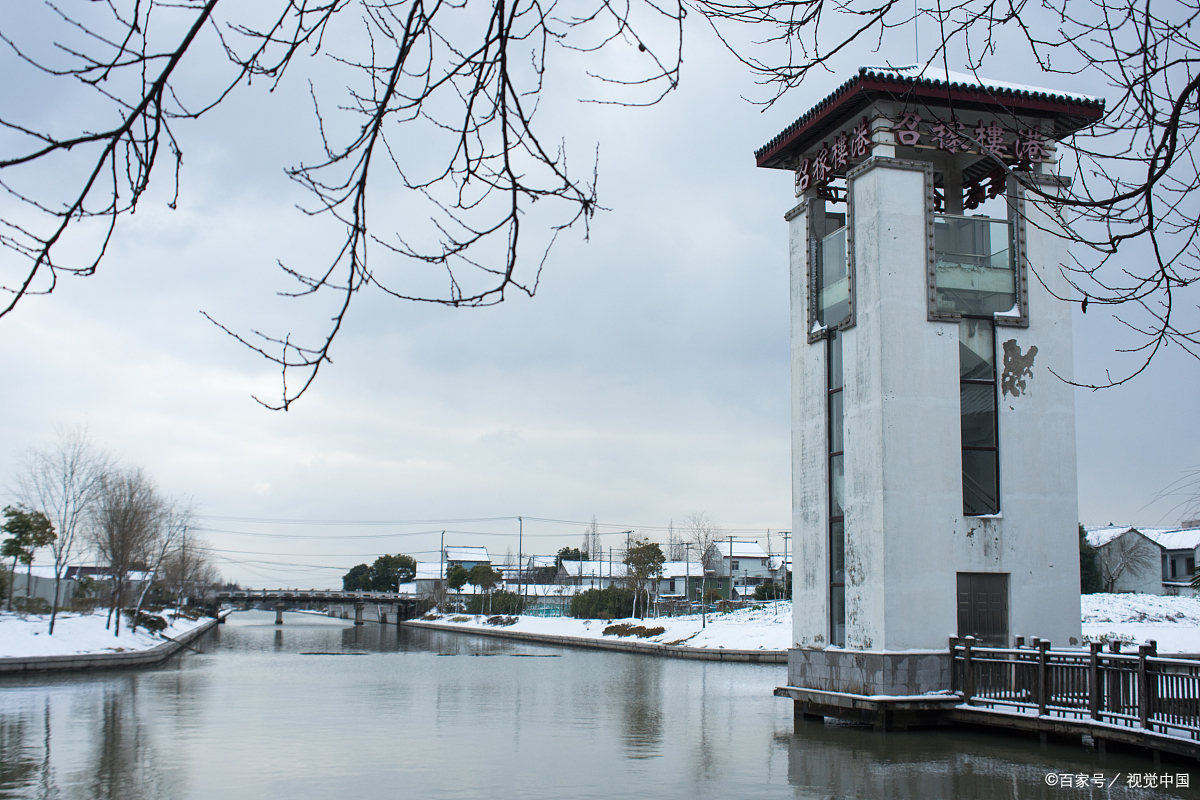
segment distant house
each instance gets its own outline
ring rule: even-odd
[[[1101,576],[1106,591],[1157,594],[1195,594],[1190,584],[1195,572],[1200,540],[1200,528],[1137,528],[1129,526],[1106,526],[1085,530],[1086,537],[1090,545],[1097,550]]]
[[[416,592],[419,596],[429,596],[435,594],[444,584],[446,566],[438,562],[417,562],[412,591]],[[399,591],[406,591],[402,587]]]
[[[611,585],[625,585],[628,578],[628,568],[624,563],[604,561],[574,561],[564,560],[560,562],[555,582],[585,589],[590,588],[604,589]]]
[[[725,542],[717,541],[710,551],[710,560],[717,576],[734,575],[740,585],[742,577],[758,578],[758,584],[764,579],[771,578],[770,557],[756,542]]]
[[[662,571],[657,581],[657,596],[679,596],[694,600],[700,599],[704,574],[704,568],[702,562],[676,561],[666,561],[662,566]]]
[[[454,566],[461,566],[468,570],[478,565],[491,565],[491,559],[485,547],[461,546],[446,546],[444,550],[444,559],[447,571]]]

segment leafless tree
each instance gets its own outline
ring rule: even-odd
[[[594,561],[598,561],[603,560],[603,546],[601,542],[599,527],[594,514],[591,523],[585,530],[583,536],[582,551],[588,554],[587,558]]]
[[[1107,83],[1111,101],[1102,122],[1061,142],[1073,190],[1063,197],[1019,175],[1031,200],[1060,223],[1063,235],[1090,248],[1061,269],[1079,295],[1065,301],[1118,307],[1141,365],[1087,386],[1116,385],[1139,373],[1168,342],[1200,358],[1200,334],[1185,314],[1198,273],[1195,140],[1200,87],[1194,31],[1200,0],[1151,5],[1119,0],[1044,0],[1038,5],[987,0],[710,0],[646,2],[491,0],[477,4],[436,0],[277,0],[254,4],[114,0],[79,5],[25,3],[0,25],[0,40],[10,49],[10,82],[47,87],[29,97],[89,95],[74,103],[73,128],[34,104],[9,103],[2,116],[0,241],[14,258],[0,267],[1,317],[27,295],[52,293],[61,275],[90,275],[100,267],[121,217],[133,213],[164,158],[176,206],[183,153],[175,131],[257,79],[275,89],[291,71],[331,72],[348,87],[342,99],[310,91],[322,152],[287,171],[312,197],[303,213],[331,220],[342,233],[314,263],[281,264],[297,295],[331,295],[331,323],[316,340],[220,327],[280,367],[283,392],[266,406],[283,410],[306,391],[326,362],[355,295],[369,288],[405,300],[464,306],[496,304],[512,293],[534,294],[551,245],[569,227],[586,227],[597,206],[595,165],[581,176],[568,170],[565,144],[555,144],[535,119],[546,75],[563,68],[585,71],[597,80],[591,101],[651,105],[679,83],[684,16],[697,11],[766,88],[762,103],[773,104],[815,72],[838,70],[849,53],[874,53],[901,36],[905,50],[914,19],[939,31],[928,64],[1007,75],[1012,59],[1022,57],[1065,82],[1092,75]],[[420,210],[396,215],[396,197]],[[379,220],[399,217],[405,226],[393,231]]]
[[[210,559],[207,542],[184,529],[177,548],[168,553],[162,564],[160,572],[161,578],[171,595],[177,608],[182,606],[184,598],[197,596],[220,579]]]
[[[1097,561],[1100,567],[1105,592],[1114,592],[1117,580],[1125,574],[1135,577],[1142,577],[1160,568],[1160,549],[1138,532],[1127,532],[1097,550]]]
[[[686,538],[698,554],[704,571],[701,580],[702,602],[707,603],[707,573],[715,569],[721,558],[714,544],[725,535],[725,530],[715,523],[706,512],[693,512],[684,517],[683,526]]]
[[[668,534],[666,550],[668,560],[673,561],[681,561],[685,560],[687,556],[684,537],[683,534],[674,528],[673,519],[668,524]]]
[[[140,469],[125,469],[109,473],[104,477],[92,529],[93,544],[98,554],[110,569],[111,593],[108,626],[115,616],[114,636],[120,634],[120,614],[128,598],[131,571],[146,569],[145,557],[152,549],[161,527],[164,508],[153,483]]]
[[[160,508],[155,529],[144,546],[143,559],[147,575],[135,606],[131,626],[135,628],[146,596],[154,582],[158,579],[163,565],[169,554],[177,550],[182,544],[189,526],[193,526],[194,510],[190,503],[182,501],[169,502],[159,499]]]
[[[684,518],[684,529],[689,542],[698,553],[705,569],[714,569],[721,556],[715,549],[715,544],[726,535],[725,530],[712,521],[711,517],[705,512],[693,512]]]
[[[15,480],[17,493],[25,504],[44,513],[55,526],[57,537],[50,546],[54,562],[55,587],[48,632],[53,636],[58,606],[60,587],[69,562],[82,545],[87,524],[99,498],[104,478],[111,468],[109,458],[90,443],[85,429],[60,432],[57,442],[47,448],[32,450],[25,456]]]
[[[0,179],[8,193],[0,241],[19,262],[5,266],[0,317],[28,295],[50,293],[62,275],[91,275],[100,267],[120,219],[135,211],[162,159],[174,188],[171,207],[176,205],[183,156],[177,126],[206,115],[232,93],[258,79],[276,88],[290,70],[335,75],[348,86],[344,97],[332,99],[310,90],[322,151],[286,173],[311,194],[306,214],[331,219],[344,233],[324,258],[310,264],[280,265],[296,283],[295,296],[333,293],[332,324],[316,343],[300,343],[291,336],[227,331],[282,368],[282,399],[269,407],[285,409],[311,385],[344,321],[352,297],[369,287],[404,300],[463,306],[494,305],[513,291],[533,295],[549,246],[567,228],[587,225],[597,206],[594,167],[580,176],[569,172],[565,148],[534,123],[546,75],[582,58],[592,64],[599,100],[651,104],[676,85],[681,58],[683,6],[587,0],[569,7],[532,0],[493,0],[489,2],[272,0],[251,6],[210,1],[115,0],[97,4],[28,4],[0,25],[15,73],[6,77],[88,95],[73,108],[74,129],[47,122],[40,108],[7,106],[0,123],[7,134],[0,159]],[[386,230],[399,198],[421,210],[403,214],[405,229]],[[620,48],[629,55],[612,75],[600,75],[608,51]],[[62,168],[75,180],[43,180]],[[647,28],[659,39],[666,26],[664,47],[652,46]],[[518,257],[530,260],[530,269],[518,274]]]
[[[1194,465],[1185,469],[1181,477],[1157,493],[1151,503],[1166,499],[1176,499],[1176,504],[1166,513],[1176,515],[1180,520],[1180,526],[1185,528],[1192,527],[1200,527],[1200,465]]]

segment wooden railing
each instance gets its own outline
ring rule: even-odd
[[[951,638],[952,690],[961,693],[966,704],[1060,718],[1087,719],[1200,741],[1200,661],[1158,657],[1155,642],[1139,646],[1137,654],[1120,652],[1121,643],[1111,643],[1106,653],[1101,643],[1092,643],[1087,651],[1053,651],[1049,641],[1034,639],[1032,645],[1013,648],[976,647],[973,637]]]

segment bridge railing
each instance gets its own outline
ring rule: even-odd
[[[415,594],[393,592],[317,590],[279,589],[269,590],[265,589],[249,591],[227,591],[217,592],[215,596],[218,601],[260,601],[272,599],[301,601],[324,600],[335,602],[361,601],[380,602],[409,601],[417,598]]]
[[[1011,648],[977,647],[973,637],[950,639],[952,690],[962,694],[966,704],[1044,716],[1093,720],[1200,741],[1200,662],[1157,656],[1155,643],[1139,646],[1137,654],[1120,652],[1120,643],[1111,643],[1109,651],[1104,653],[1102,643],[1091,643],[1088,651],[1053,651],[1049,641],[1035,639],[1032,646]]]

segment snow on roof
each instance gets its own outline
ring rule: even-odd
[[[727,541],[723,542],[719,541],[713,545],[722,558],[730,558],[732,552],[732,558],[755,558],[766,559],[768,555],[757,542],[733,542],[732,545]]]
[[[674,578],[701,577],[704,573],[704,568],[702,563],[697,561],[668,561],[663,563],[661,577],[669,579]]]
[[[792,568],[793,559],[792,555],[789,555],[785,558],[781,556],[772,556],[770,560],[770,569],[777,570],[781,568],[785,562],[789,570]]]
[[[1070,99],[1085,103],[1104,103],[1104,98],[1079,93],[1067,92],[991,79],[984,79],[974,74],[949,71],[929,64],[924,66],[916,65],[899,67],[883,66],[865,66],[860,68],[860,74],[873,77],[890,77],[902,80],[931,85],[946,85],[952,88],[966,87],[977,88],[993,91],[1000,90],[1013,93],[1050,99]]]
[[[485,547],[465,546],[446,546],[445,551],[446,561],[486,562],[490,563],[491,560]]]
[[[442,573],[443,565],[438,562],[417,562],[415,576],[415,580],[436,580],[443,577]]]
[[[529,556],[526,563],[528,569],[551,567],[557,567],[557,556]]]
[[[1155,541],[1166,550],[1193,550],[1200,545],[1200,528],[1143,529],[1138,527],[1139,532]]]
[[[932,66],[889,67],[863,66],[851,77],[762,147],[755,151],[758,167],[793,169],[793,158],[819,143],[827,136],[858,116],[878,99],[890,99],[942,106],[951,101],[965,108],[986,109],[1012,114],[1027,113],[1041,117],[1052,113],[1054,122],[1053,138],[1060,139],[1093,123],[1104,115],[1104,98],[982,78],[966,73],[949,72]]]
[[[562,568],[569,577],[596,578],[606,578],[610,577],[623,578],[627,575],[627,566],[620,562],[594,561],[562,561]]]
[[[1093,528],[1086,528],[1085,533],[1088,543],[1094,547],[1100,547],[1130,531],[1135,531],[1167,550],[1193,550],[1200,546],[1200,528],[1161,528],[1122,526],[1104,526]]]
[[[1091,547],[1100,547],[1117,538],[1128,531],[1134,529],[1129,526],[1103,526],[1095,528],[1085,528],[1085,537]]]

